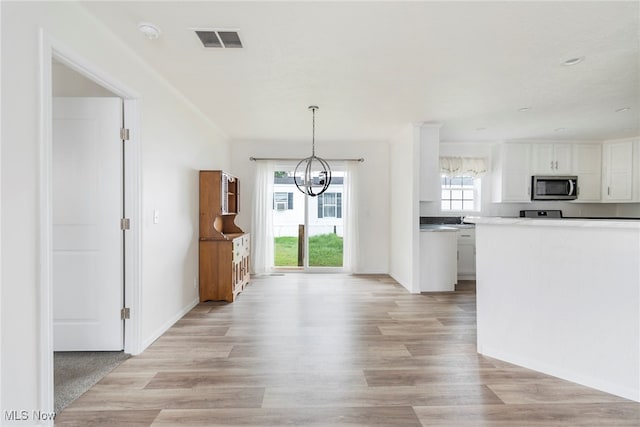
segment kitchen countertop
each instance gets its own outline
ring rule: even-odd
[[[618,219],[595,219],[575,218],[569,219],[565,218],[551,219],[525,218],[523,217],[466,217],[464,220],[476,224],[503,225],[534,226],[561,227],[578,227],[601,228],[624,228],[640,230],[640,220]]]
[[[420,232],[457,232],[460,228],[455,225],[447,224],[420,224]]]

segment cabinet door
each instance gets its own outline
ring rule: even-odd
[[[554,158],[554,174],[566,175],[571,173],[572,163],[571,165],[572,152],[572,148],[571,144],[554,144],[553,156]]]
[[[418,128],[419,140],[420,164],[419,201],[440,201],[441,197],[440,170],[439,163],[439,147],[440,145],[439,132],[440,125],[423,125]]]
[[[554,144],[533,144],[532,147],[533,161],[532,174],[541,175],[551,174],[555,172]]]
[[[475,274],[476,270],[475,265],[475,246],[472,244],[458,244],[458,268],[457,272],[459,276],[466,275],[471,275]]]
[[[200,290],[200,301],[219,300],[233,301],[233,272],[232,268],[233,258],[233,248],[229,241],[199,241],[199,268]]]
[[[245,246],[243,262],[244,262],[244,279],[245,285],[249,283],[250,277],[250,254],[251,250],[250,235],[245,233],[244,240],[244,244]]]
[[[605,143],[603,146],[603,163],[604,167],[603,192],[603,199],[609,201],[628,201],[632,199],[632,180],[633,152],[633,145],[630,140],[625,142],[619,142]]]
[[[471,276],[475,275],[475,230],[471,228],[462,228],[458,233],[457,239],[458,251],[458,268],[457,270],[458,276]]]
[[[571,144],[537,144],[532,144],[533,158],[532,173],[535,175],[558,175],[569,174],[571,171]]]
[[[502,201],[507,202],[526,202],[530,201],[530,187],[531,183],[530,154],[531,149],[529,144],[504,144],[504,161],[503,166],[504,170],[502,178]]]
[[[588,202],[596,202],[601,200],[601,180],[602,163],[601,159],[602,153],[602,148],[600,144],[575,144],[573,148],[573,156],[572,154],[573,163],[572,174],[578,175],[578,197],[577,201]]]

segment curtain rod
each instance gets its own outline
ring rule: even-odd
[[[250,162],[251,161],[265,161],[269,160],[278,161],[299,161],[302,159],[296,158],[267,158],[249,157]],[[337,159],[333,158],[335,159],[326,159],[324,160],[331,161],[346,161],[363,162],[366,160],[363,158],[347,158]]]

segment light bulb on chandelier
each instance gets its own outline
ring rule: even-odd
[[[308,109],[312,111],[313,122],[312,135],[312,155],[300,161],[296,167],[294,173],[294,181],[298,189],[303,193],[312,197],[315,197],[325,192],[331,183],[331,170],[329,164],[323,159],[315,155],[315,111],[319,108],[316,106],[309,106]]]

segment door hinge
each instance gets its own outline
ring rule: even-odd
[[[121,309],[121,320],[131,319],[130,318],[130,308],[129,308],[126,307]]]
[[[129,129],[125,128],[121,128],[120,131],[120,139],[126,141],[130,140],[129,139]]]
[[[130,219],[128,218],[122,218],[120,224],[121,231],[122,230],[129,230],[130,228]]]

